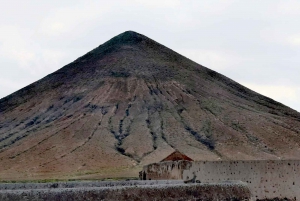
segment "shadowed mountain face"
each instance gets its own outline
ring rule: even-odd
[[[268,159],[300,159],[300,113],[248,89],[228,78],[194,62],[142,35],[131,31],[127,31],[115,37],[57,71],[38,81],[0,100],[0,180],[19,179],[63,178],[93,178],[137,176],[139,168],[143,165],[160,161],[170,154],[176,149],[195,160]]]

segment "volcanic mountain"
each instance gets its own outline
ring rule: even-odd
[[[300,159],[300,113],[257,93],[218,73],[198,64],[145,36],[132,31],[127,31],[115,37],[55,72],[32,84],[0,100],[0,180],[40,179],[51,178],[97,178],[138,176],[138,172],[143,165],[160,161],[177,149],[194,160]]]

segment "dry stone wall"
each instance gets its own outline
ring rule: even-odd
[[[205,161],[192,162],[190,167],[183,171],[183,179],[188,180],[195,178],[196,181],[203,183],[216,183],[228,180],[240,180],[247,183],[255,199],[264,199],[268,198],[271,199],[280,198],[282,199],[287,198],[291,200],[300,200],[300,161],[290,160],[279,160],[277,161]]]
[[[154,183],[148,185],[144,182],[139,185],[133,185],[123,186],[118,184],[116,185],[113,184],[108,187],[95,187],[85,184],[84,185],[80,184],[72,188],[47,188],[23,189],[17,189],[11,190],[12,186],[6,188],[2,184],[2,190],[0,190],[0,201],[21,201],[25,200],[38,201],[48,201],[57,200],[64,201],[75,200],[79,201],[88,200],[92,201],[96,200],[111,201],[123,201],[127,200],[144,201],[162,200],[167,201],[180,200],[193,201],[191,200],[214,201],[225,200],[230,201],[245,200],[243,201],[251,200],[251,193],[246,184],[240,183],[207,184],[184,184],[180,182],[171,184],[162,182]],[[45,187],[48,185],[40,186],[41,187]]]
[[[184,184],[184,180],[150,180],[152,181],[146,180],[131,180],[127,181],[77,181],[59,182],[37,183],[0,183],[0,191],[3,190],[26,190],[31,189],[29,190],[38,189],[49,189],[62,188],[60,189],[67,188],[78,188],[99,187],[115,187],[130,186],[151,185],[161,185]]]

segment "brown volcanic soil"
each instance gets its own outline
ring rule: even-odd
[[[160,161],[177,149],[194,160],[245,159],[300,159],[300,114],[292,109],[248,89],[230,79],[192,61],[148,38],[132,31],[128,31],[117,36],[66,66],[42,79],[0,100],[0,180],[10,180],[56,178],[97,178],[137,176],[142,165]]]

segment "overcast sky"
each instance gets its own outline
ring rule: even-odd
[[[58,1],[24,0],[14,1],[0,0],[0,99],[62,67],[116,35],[128,30],[132,30],[147,36],[185,56],[238,82],[251,89],[300,111],[300,1],[279,0],[249,1],[229,0],[225,1],[211,0],[205,1],[155,0],[141,1],[143,0],[83,1],[72,0]]]

